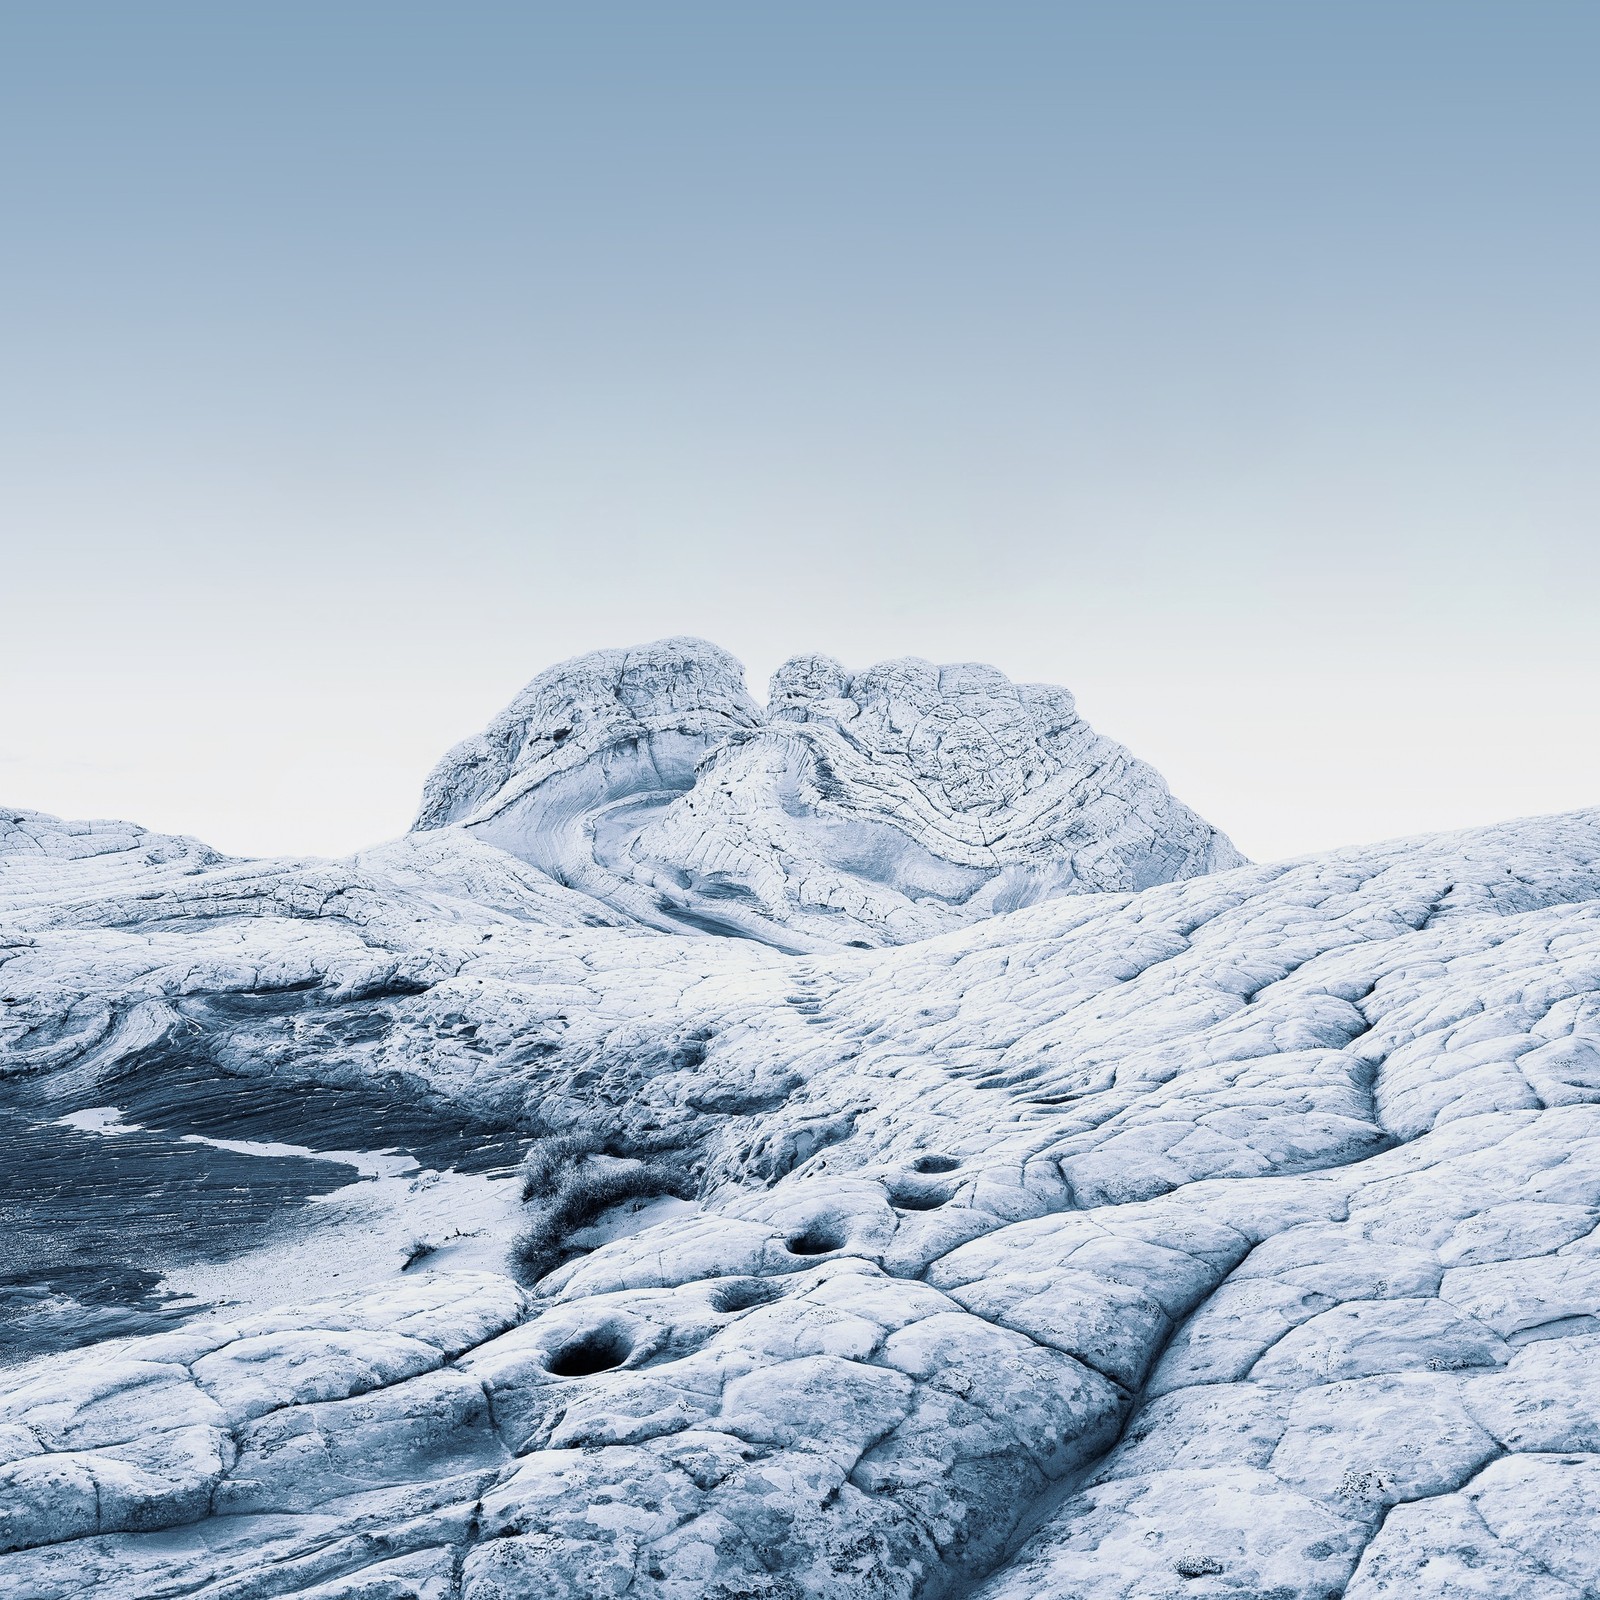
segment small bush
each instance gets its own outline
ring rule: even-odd
[[[537,1137],[520,1163],[523,1200],[550,1199],[557,1194],[575,1168],[592,1156],[606,1156],[621,1160],[639,1160],[647,1157],[679,1153],[683,1147],[683,1141],[663,1133],[647,1133],[627,1136],[615,1131],[590,1130],[570,1133],[546,1133]]]
[[[531,1146],[520,1165],[523,1201],[551,1198],[557,1193],[564,1178],[576,1164],[600,1149],[592,1136],[569,1134],[565,1135],[547,1135]]]
[[[622,1157],[616,1166],[594,1167],[583,1158],[567,1166],[557,1178],[540,1180],[552,1185],[546,1193],[534,1192],[540,1203],[514,1245],[514,1257],[530,1281],[535,1281],[581,1251],[571,1244],[571,1236],[624,1202],[669,1196],[688,1199],[695,1192],[691,1174],[661,1164]]]
[[[404,1272],[436,1251],[437,1244],[423,1237],[419,1236],[412,1239],[403,1249],[404,1260],[401,1270]]]

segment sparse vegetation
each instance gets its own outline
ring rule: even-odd
[[[407,1271],[418,1262],[433,1254],[438,1247],[437,1243],[421,1236],[413,1238],[403,1249],[404,1260],[401,1270]]]
[[[670,1164],[660,1158],[679,1151],[677,1143],[661,1136],[626,1139],[616,1134],[550,1134],[538,1140],[529,1150],[522,1165],[522,1193],[533,1214],[513,1245],[513,1257],[528,1281],[535,1281],[580,1252],[571,1237],[622,1204],[670,1196],[689,1199],[695,1192],[695,1180],[687,1164]]]
[[[534,1144],[525,1155],[520,1168],[523,1200],[548,1199],[554,1196],[575,1165],[602,1148],[590,1136],[570,1135],[548,1135]]]

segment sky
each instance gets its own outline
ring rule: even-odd
[[[0,2],[0,800],[65,816],[120,816],[240,853],[340,854],[405,830],[428,768],[546,665],[585,650],[691,632],[742,658],[757,696],[784,657],[820,649],[857,668],[894,655],[992,662],[1017,680],[1056,682],[1256,859],[1600,803],[1600,8],[1584,0],[1096,3],[482,3]]]

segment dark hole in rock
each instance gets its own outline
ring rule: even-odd
[[[780,1297],[784,1291],[781,1285],[768,1281],[747,1278],[730,1280],[719,1284],[712,1290],[710,1298],[712,1309],[720,1313],[732,1313],[770,1302]]]
[[[961,1164],[960,1159],[944,1155],[929,1154],[918,1157],[912,1164],[912,1170],[919,1173],[943,1173],[956,1170]]]
[[[823,1255],[839,1249],[845,1241],[836,1227],[826,1223],[814,1223],[805,1230],[787,1241],[787,1248],[793,1254],[805,1256]]]
[[[914,1188],[906,1187],[891,1190],[889,1196],[891,1204],[899,1210],[924,1211],[940,1208],[952,1198],[950,1191],[936,1188]]]
[[[546,1370],[557,1377],[581,1377],[618,1367],[625,1361],[630,1353],[630,1345],[619,1331],[603,1327],[583,1335],[557,1350],[546,1360]]]

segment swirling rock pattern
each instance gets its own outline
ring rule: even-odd
[[[1136,888],[1242,864],[1226,838],[1170,796],[1159,774],[1083,723],[1067,690],[1012,683],[991,667],[892,660],[853,676],[826,656],[795,657],[774,675],[764,716],[746,696],[738,663],[703,641],[677,639],[631,651],[597,652],[541,674],[481,736],[455,748],[429,779],[417,828],[459,827],[493,842],[651,926],[738,933],[794,950],[909,942],[1057,894]]]
[[[314,1597],[318,1600],[810,1600],[1101,1600],[1241,1596],[1296,1600],[1575,1600],[1598,1592],[1600,1522],[1600,811],[1048,899],[898,947],[789,954],[764,941],[659,931],[494,846],[469,819],[493,803],[344,863],[240,862],[126,826],[0,816],[0,1086],[48,1109],[110,1104],[129,1077],[205,1069],[282,1098],[384,1092],[561,1150],[580,1136],[671,1152],[696,1197],[618,1211],[534,1282],[518,1282],[508,1256],[475,1269],[375,1263],[363,1283],[333,1282],[293,1234],[260,1247],[303,1262],[296,1305],[199,1309],[166,1328],[0,1368],[0,1598]],[[817,660],[796,665],[741,743],[709,742],[699,778],[638,831],[641,838],[725,762],[869,720],[884,795],[937,793],[940,817],[1009,817],[1057,771],[1001,719],[979,719],[1008,760],[977,759],[961,711],[912,715]],[[679,720],[745,715],[695,688]]]

